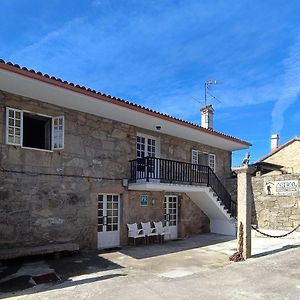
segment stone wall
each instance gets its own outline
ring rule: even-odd
[[[232,200],[236,202],[237,202],[237,178],[235,177],[230,177],[232,178],[227,178],[226,181],[226,186],[227,190],[231,196]]]
[[[122,215],[123,224],[121,234],[121,240],[124,245],[127,239],[127,230],[126,223],[137,223],[151,221],[164,221],[164,196],[171,193],[162,192],[136,191],[130,191],[127,198],[123,203],[123,217]],[[172,193],[172,195],[178,195],[178,215],[179,219],[178,226],[178,237],[183,238],[192,234],[206,233],[209,232],[209,219],[187,195],[183,193]],[[141,195],[147,195],[149,200],[148,206],[144,207],[140,206],[139,200]]]
[[[300,222],[300,194],[299,190],[295,194],[286,196],[280,195],[268,195],[265,185],[267,182],[278,181],[295,180],[299,181],[300,177],[300,174],[285,174],[283,175],[273,175],[253,176],[251,179],[251,185],[248,189],[252,202],[252,224],[257,224],[260,228],[273,229],[290,230],[296,227]],[[237,178],[229,178],[226,185],[228,190],[231,195],[233,200],[236,200],[237,190]]]
[[[169,136],[167,139],[165,135],[161,139],[161,148],[162,152],[161,157],[166,159],[170,159],[188,162],[191,163],[191,154],[193,149],[198,150],[209,153],[215,154],[216,160],[215,172],[221,181],[225,184],[227,178],[231,176],[231,152],[212,147],[198,143],[193,142],[185,140],[181,140],[180,143],[178,138]]]
[[[300,224],[300,196],[299,187],[297,192],[292,195],[285,196],[283,195],[268,195],[265,186],[267,182],[294,180],[299,182],[300,174],[284,174],[286,175],[260,176],[252,177],[253,200],[252,219],[252,223],[257,225],[261,228],[286,230],[288,231]]]
[[[0,147],[1,151],[0,156],[0,247],[4,248],[25,245],[43,245],[48,243],[65,242],[71,241],[79,243],[81,247],[96,248],[97,242],[97,193],[116,193],[121,194],[123,212],[121,220],[122,236],[122,241],[126,242],[126,222],[147,220],[156,218],[161,219],[163,215],[162,203],[164,198],[162,193],[154,193],[153,197],[158,200],[147,210],[141,209],[138,203],[138,193],[127,191],[122,185],[122,178],[129,178],[129,160],[135,158],[136,132],[143,132],[159,137],[161,145],[161,157],[191,162],[191,149],[199,149],[216,154],[217,166],[217,172],[224,182],[230,171],[230,153],[225,151],[154,132],[148,131],[115,121],[59,107],[38,101],[6,93],[0,91],[0,130],[1,134]],[[64,115],[65,121],[65,149],[58,151],[43,151],[23,148],[5,144],[5,110],[6,106],[52,116]],[[182,206],[180,230],[182,237],[193,233],[206,232],[208,227],[208,219],[202,212],[186,195],[182,194]]]

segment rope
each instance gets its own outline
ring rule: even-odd
[[[239,232],[238,251],[236,252],[231,256],[229,258],[230,261],[238,262],[243,261],[245,260],[243,256],[243,237],[244,233],[243,226],[242,222],[240,222],[239,231]]]
[[[285,234],[274,236],[276,235],[271,235],[263,232],[256,228],[255,226],[251,225],[252,230],[253,229],[259,233],[265,236],[273,238],[281,238],[287,236],[297,230],[300,226],[300,224],[297,226],[289,232]]]

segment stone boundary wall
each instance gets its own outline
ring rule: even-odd
[[[300,190],[299,186],[300,174],[284,174],[282,175],[273,175],[253,176],[251,179],[251,185],[249,192],[252,199],[252,224],[256,224],[261,228],[269,229],[284,230],[289,231],[300,224]],[[280,181],[298,182],[298,190],[290,194],[284,195],[284,193],[280,195],[271,194],[273,191],[268,191],[267,187],[268,183],[277,182]],[[236,201],[237,189],[237,178],[228,178],[226,181],[226,187],[231,195],[232,199]],[[296,230],[300,232],[300,229]]]
[[[289,231],[297,226],[300,222],[300,197],[299,184],[300,174],[286,174],[282,175],[268,175],[252,177],[252,195],[253,199],[252,208],[252,224],[256,224],[261,228],[283,230]],[[294,183],[299,183],[293,192],[289,191],[286,192],[271,190],[270,185],[274,189],[274,185],[279,181]],[[300,231],[300,227],[299,229],[296,231]]]

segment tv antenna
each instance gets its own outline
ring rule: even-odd
[[[209,90],[210,92],[210,87],[213,85],[220,83],[219,81],[215,80],[207,80],[206,82],[205,80],[204,87],[205,92],[204,99],[204,104],[206,108],[207,104],[207,97],[208,95],[219,102],[220,104],[221,102],[221,101],[210,93]]]
[[[205,108],[207,105],[208,96],[214,99],[220,103],[222,103],[219,99],[210,93],[210,86],[212,85],[221,83],[220,81],[214,80],[207,80],[204,84],[204,89],[205,93],[204,98],[204,102],[192,96],[190,97],[194,100],[202,105],[203,105],[203,103]]]

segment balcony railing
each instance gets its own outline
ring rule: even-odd
[[[185,184],[194,185],[205,185],[211,188],[217,196],[219,201],[222,203],[230,214],[235,217],[237,208],[236,202],[232,200],[230,195],[220,180],[209,166],[200,165],[177,161],[152,157],[145,157],[143,158],[139,158],[130,161],[130,169],[131,173],[130,182],[133,183],[141,181],[152,182]]]

